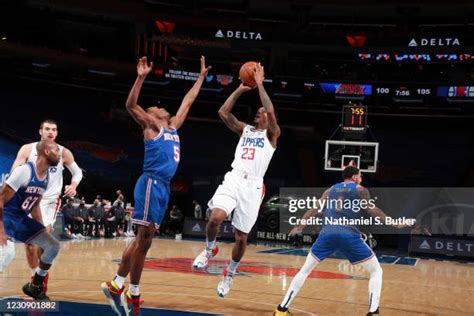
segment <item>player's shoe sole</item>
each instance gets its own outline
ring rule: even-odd
[[[122,315],[120,311],[121,307],[120,305],[124,303],[122,302],[126,300],[123,298],[124,294],[123,295],[123,290],[116,293],[111,292],[111,291],[107,282],[103,282],[101,285],[102,290],[104,294],[109,302],[110,305],[113,310],[118,316]],[[126,305],[125,306],[124,310],[128,309]]]

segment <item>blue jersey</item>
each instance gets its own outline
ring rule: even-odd
[[[328,199],[328,205],[325,214],[325,225],[323,228],[323,232],[327,232],[341,230],[349,232],[359,233],[359,229],[358,226],[352,226],[327,223],[331,221],[336,222],[338,220],[345,219],[352,220],[362,218],[359,205],[359,194],[357,191],[357,183],[353,182],[346,183],[342,182],[336,184],[331,188]]]
[[[145,152],[144,155],[144,162],[143,173],[155,179],[160,179],[169,182],[176,172],[180,159],[180,140],[176,129],[165,129],[163,127],[158,136],[153,139],[144,141]]]
[[[38,179],[35,166],[32,162],[28,162],[27,165],[30,169],[30,177],[29,182],[25,185],[20,186],[17,190],[14,196],[10,201],[5,204],[4,209],[4,213],[17,214],[29,214],[33,209],[36,203],[43,195],[48,185],[49,179],[49,171],[47,171],[45,177],[42,179]],[[8,179],[6,183],[8,184]]]

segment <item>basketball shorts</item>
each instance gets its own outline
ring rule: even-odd
[[[249,233],[257,220],[260,206],[264,196],[265,190],[262,178],[247,176],[236,171],[226,172],[223,183],[218,187],[214,195],[208,203],[208,206],[211,210],[217,208],[224,210],[228,217],[234,210],[232,225],[237,229],[245,233]]]
[[[24,243],[29,243],[30,241],[41,233],[46,230],[45,226],[30,217],[25,213],[5,211],[4,214],[4,226],[7,237],[8,236],[16,241],[20,241]]]
[[[61,200],[58,196],[57,198],[43,198],[40,202],[40,207],[44,226],[47,227],[50,225],[53,227],[56,221],[57,215],[61,205]]]
[[[132,222],[139,225],[149,226],[150,223],[154,223],[155,227],[158,229],[164,217],[169,200],[170,190],[169,183],[162,180],[155,179],[147,175],[143,174],[138,178],[134,191],[134,198],[135,204]]]
[[[360,234],[343,232],[339,234],[332,232],[330,233],[321,233],[311,248],[312,255],[319,261],[322,261],[331,255],[335,251],[339,251],[353,264],[357,264],[368,260],[374,256],[373,252],[367,244],[365,243]]]

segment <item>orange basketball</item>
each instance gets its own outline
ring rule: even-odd
[[[257,62],[253,61],[248,61],[242,65],[240,69],[239,74],[240,79],[244,85],[251,87],[255,87],[257,85],[255,79],[254,75]]]

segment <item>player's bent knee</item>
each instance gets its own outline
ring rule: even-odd
[[[245,243],[247,242],[248,234],[244,234],[246,233],[236,231],[235,236],[235,241],[238,243]]]
[[[60,244],[55,238],[53,242],[52,240],[48,245],[45,245],[43,249],[43,254],[41,257],[41,261],[47,264],[52,264],[52,263],[59,253],[60,249]]]

